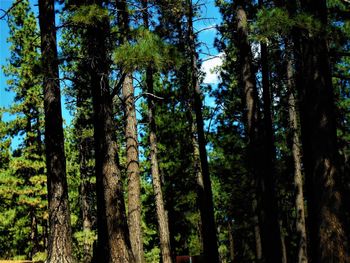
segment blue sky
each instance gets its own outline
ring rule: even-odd
[[[196,30],[201,30],[208,27],[210,29],[201,31],[199,35],[199,41],[206,43],[202,47],[203,52],[212,54],[213,55],[217,55],[217,51],[213,45],[216,34],[216,30],[212,27],[221,23],[221,18],[217,7],[215,7],[214,0],[204,0],[205,6],[202,6],[202,17],[209,18],[209,19],[201,20],[194,25]],[[0,92],[0,107],[9,107],[13,102],[13,94],[5,91],[6,87],[6,79],[3,73],[2,66],[7,64],[6,59],[10,56],[9,45],[7,42],[8,34],[8,29],[6,20],[0,20]],[[218,81],[216,74],[211,73],[212,68],[221,64],[221,58],[214,58],[203,63],[202,70],[206,72],[207,76],[203,82],[214,84]],[[63,117],[68,125],[70,123],[71,117],[66,109],[64,103],[66,99],[62,98]],[[7,10],[12,4],[13,0],[0,0],[0,9]],[[30,1],[33,10],[37,13],[37,0]],[[206,103],[212,104],[211,98],[206,98]],[[207,54],[201,54],[200,58],[206,58]],[[3,117],[5,120],[9,118],[7,115]],[[0,17],[2,12],[0,10]]]
[[[0,63],[1,67],[6,64],[6,59],[9,55],[9,45],[6,40],[7,40],[8,36],[8,29],[6,20],[0,20]],[[2,68],[0,70],[0,105],[1,107],[8,106],[12,103],[13,97],[12,93],[6,92],[5,93],[6,81],[5,76],[4,76]],[[0,0],[0,8],[6,10],[11,6],[12,1],[8,0]],[[1,17],[2,13],[0,10],[0,15]]]

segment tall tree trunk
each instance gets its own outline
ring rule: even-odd
[[[135,102],[134,94],[133,77],[131,72],[126,74],[122,87],[122,92],[124,100],[125,112],[125,127],[126,149],[127,164],[128,192],[128,220],[130,240],[132,249],[136,262],[144,262],[143,241],[141,225],[142,221],[141,216],[141,194],[139,159],[137,125]],[[123,44],[128,41],[130,29],[129,28],[129,15],[126,1],[121,1],[116,4],[118,15],[118,22],[120,33],[120,44]]]
[[[134,95],[134,91],[132,74],[127,74],[124,81],[122,91],[124,99],[126,124],[125,130],[126,142],[127,167],[128,185],[128,219],[130,238],[131,245],[135,258],[136,262],[144,262],[143,245],[141,222],[142,222],[141,215],[140,182],[139,156],[138,149],[137,125]]]
[[[114,263],[121,263],[134,262],[134,258],[131,250],[125,208],[121,178],[121,173],[118,164],[118,155],[115,134],[116,127],[113,114],[113,104],[109,84],[109,59],[106,44],[109,32],[109,20],[107,16],[100,21],[89,27],[87,31],[87,51],[89,55],[90,65],[89,73],[91,78],[91,83],[94,114],[95,165],[96,173],[97,207],[98,212],[97,217],[98,245],[96,259],[99,262]],[[102,5],[102,0],[96,1],[91,0],[87,3]]]
[[[282,247],[278,220],[277,215],[277,204],[274,189],[274,181],[272,175],[273,148],[271,116],[268,83],[266,63],[262,63],[264,66],[263,75],[263,86],[265,86],[264,96],[265,134],[264,147],[267,151],[263,153],[259,151],[258,128],[259,115],[258,108],[258,98],[254,71],[253,70],[251,48],[248,39],[248,20],[243,5],[239,5],[236,12],[237,26],[237,44],[239,52],[239,56],[242,72],[241,79],[243,87],[246,110],[246,128],[248,139],[248,162],[251,170],[250,171],[252,175],[257,182],[257,199],[258,204],[256,205],[259,209],[259,222],[262,228],[262,251],[266,262],[281,262],[282,258],[281,251]],[[263,154],[263,156],[258,157],[257,152]]]
[[[321,30],[311,35],[307,32],[302,43],[302,73],[299,88],[301,111],[301,123],[308,204],[308,212],[310,235],[310,256],[313,262],[323,263],[336,262],[349,262],[346,236],[341,217],[341,195],[339,190],[339,159],[337,145],[334,98],[329,60],[327,37],[325,30],[327,26],[327,6],[325,0],[302,0],[302,6],[306,12],[318,19],[322,26]]]
[[[80,175],[81,179],[80,186],[80,195],[82,216],[84,237],[83,246],[83,263],[90,263],[92,259],[93,248],[90,240],[91,236],[89,235],[92,230],[91,205],[92,206],[91,202],[89,200],[89,195],[91,188],[90,178],[88,166],[88,160],[87,160],[89,153],[89,144],[88,146],[89,141],[85,138],[80,138],[80,147],[79,151],[80,167]]]
[[[232,223],[230,220],[228,223],[228,230],[229,242],[230,262],[232,262],[233,263],[235,259],[235,252],[234,239],[233,234]]]
[[[291,49],[290,44],[286,39],[287,63],[287,81],[289,96],[289,118],[290,126],[292,134],[292,150],[294,165],[294,179],[295,195],[296,221],[296,228],[298,241],[298,248],[297,246],[298,254],[298,263],[308,263],[307,250],[307,240],[305,220],[304,195],[303,194],[303,180],[302,157],[302,151],[300,137],[300,132],[298,110],[295,87],[293,63],[291,55]]]
[[[158,224],[160,243],[162,258],[162,263],[171,263],[172,261],[171,255],[170,236],[169,230],[168,217],[165,209],[162,189],[161,184],[157,154],[157,144],[156,127],[154,111],[154,103],[153,99],[151,95],[149,95],[147,100],[148,104],[149,131],[150,149],[151,170],[153,186],[156,203],[156,208]],[[146,79],[147,89],[149,94],[153,94],[153,76],[152,69],[148,67],[146,74]]]
[[[66,175],[66,162],[64,148],[64,139],[62,121],[60,90],[56,38],[54,0],[39,0],[39,19],[41,34],[41,43],[42,65],[44,80],[43,84],[44,88],[45,131],[46,160],[48,188],[49,222],[50,231],[47,262],[55,262],[68,263],[73,262],[72,249],[72,244],[70,220],[70,215]]]
[[[262,247],[261,234],[261,230],[259,222],[258,209],[258,202],[256,192],[255,188],[256,189],[257,189],[256,180],[252,180],[252,187],[253,191],[252,202],[252,219],[254,231],[255,251],[255,255],[258,263],[262,260]]]
[[[198,173],[199,178],[197,178],[198,186],[198,194],[200,213],[202,225],[203,248],[204,256],[208,262],[214,263],[219,261],[216,227],[215,225],[214,208],[213,199],[207,154],[206,149],[206,142],[204,130],[204,122],[202,112],[203,105],[202,104],[202,97],[199,80],[199,71],[197,65],[197,54],[195,46],[195,39],[193,25],[193,21],[194,15],[193,11],[192,0],[188,0],[188,6],[189,10],[188,19],[189,44],[191,60],[191,85],[193,97],[193,106],[196,119],[196,126],[201,168],[201,173]]]
[[[172,263],[170,237],[168,216],[165,208],[161,183],[157,153],[157,138],[156,134],[155,111],[155,105],[153,95],[154,90],[153,85],[153,70],[150,65],[146,70],[146,83],[148,95],[147,101],[148,105],[149,134],[150,146],[150,150],[151,170],[153,186],[156,203],[156,208],[158,224],[160,243],[162,258],[162,263]],[[145,28],[149,29],[148,5],[148,1],[146,0],[143,3],[144,12],[143,15],[144,24]]]
[[[262,186],[262,199],[263,213],[262,217],[263,231],[263,250],[266,255],[266,259],[270,262],[283,262],[283,252],[286,248],[284,243],[284,239],[279,222],[279,215],[276,188],[276,180],[274,163],[276,158],[276,152],[274,144],[274,139],[271,109],[271,98],[268,63],[268,51],[266,43],[260,43],[261,51],[261,66],[262,78],[263,100],[264,126],[263,131],[264,137],[263,168],[263,172],[261,180]],[[259,0],[261,7],[263,1]]]
[[[39,245],[38,230],[38,224],[35,212],[36,212],[34,208],[31,212],[30,210],[31,226],[31,232],[30,237],[31,243],[33,247],[32,248],[30,257],[32,258],[40,249]]]
[[[255,240],[256,256],[257,260],[261,262],[262,258],[261,225],[258,211],[261,202],[259,197],[258,186],[259,179],[256,173],[256,168],[253,166],[257,164],[254,159],[254,146],[257,140],[256,139],[258,115],[257,104],[257,94],[255,77],[252,66],[252,57],[250,45],[248,41],[248,36],[247,17],[245,11],[242,6],[238,6],[236,11],[237,29],[237,44],[239,55],[241,70],[241,81],[243,86],[246,117],[245,115],[246,123],[246,129],[248,140],[247,155],[248,153],[248,164],[250,168],[250,172],[252,177],[252,186],[253,190],[252,205],[253,219]]]

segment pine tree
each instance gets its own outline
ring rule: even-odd
[[[43,127],[42,112],[43,114],[42,92],[40,84],[40,55],[38,49],[40,41],[35,15],[30,9],[28,1],[21,1],[10,11],[8,23],[11,37],[7,40],[11,43],[11,55],[8,66],[3,69],[8,78],[8,90],[15,94],[14,104],[6,111],[16,118],[8,122],[4,132],[9,136],[17,136],[17,141],[22,136],[22,140],[14,150],[10,160],[8,169],[3,173],[3,187],[12,189],[3,196],[10,202],[16,201],[19,205],[15,211],[16,221],[11,222],[12,226],[7,226],[8,229],[24,228],[23,232],[15,233],[9,245],[14,247],[8,250],[13,251],[16,246],[13,242],[28,242],[28,247],[17,246],[18,250],[13,253],[24,254],[29,258],[33,258],[37,252],[43,252],[46,248],[47,206],[46,197],[47,193],[45,185],[46,177],[44,173],[45,162],[44,157],[44,150],[42,141]],[[6,185],[11,177],[17,183],[11,186]]]
[[[50,229],[48,249],[48,262],[73,262],[71,229],[70,222],[70,213],[68,201],[68,194],[66,174],[66,164],[64,148],[64,140],[62,122],[61,104],[58,62],[56,38],[55,15],[54,1],[45,1],[39,0],[39,21],[41,33],[41,49],[43,77],[45,120],[45,143],[48,193],[49,213],[49,225]]]
[[[304,37],[302,43],[302,61],[303,65],[298,88],[301,106],[301,123],[303,144],[305,160],[305,170],[308,199],[308,210],[310,238],[310,256],[313,261],[320,262],[348,262],[348,250],[345,245],[347,240],[342,221],[341,209],[341,195],[339,191],[339,184],[340,174],[336,131],[334,98],[328,52],[329,48],[327,44],[326,33],[322,28],[327,27],[327,10],[326,1],[301,1],[303,10],[320,22],[320,31],[311,36]]]

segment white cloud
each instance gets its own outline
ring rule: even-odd
[[[218,84],[220,80],[220,68],[222,65],[224,57],[224,53],[220,53],[210,58],[211,57],[205,58],[208,60],[205,60],[202,64],[201,70],[205,73],[205,77],[204,78],[203,83],[208,84]]]

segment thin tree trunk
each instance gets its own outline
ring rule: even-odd
[[[259,115],[258,106],[258,98],[254,71],[252,65],[252,59],[251,48],[248,39],[248,22],[245,10],[243,9],[243,5],[239,5],[236,12],[237,26],[237,42],[239,53],[239,57],[242,70],[242,81],[245,98],[246,110],[246,127],[248,139],[248,163],[251,173],[257,182],[257,193],[261,199],[255,199],[260,202],[256,206],[262,206],[259,212],[259,222],[262,227],[262,251],[266,262],[281,262],[282,258],[281,251],[282,247],[279,227],[277,215],[277,203],[274,190],[274,182],[272,172],[273,148],[271,116],[268,83],[266,63],[262,63],[264,66],[263,75],[263,86],[265,86],[264,96],[265,138],[264,147],[266,151],[263,156],[257,157],[257,150],[259,153],[258,126]],[[257,253],[257,258],[260,256]]]
[[[235,259],[235,252],[234,239],[233,234],[232,223],[230,220],[228,223],[228,228],[229,244],[230,259],[230,263],[231,262],[233,263]]]
[[[252,67],[252,58],[250,46],[248,41],[247,22],[246,14],[242,6],[238,6],[236,11],[237,21],[237,45],[239,52],[240,65],[242,70],[241,75],[244,94],[244,100],[246,109],[246,130],[248,138],[248,145],[247,149],[248,155],[248,164],[250,168],[250,172],[253,177],[252,180],[253,195],[252,202],[252,206],[254,230],[255,239],[256,257],[259,263],[262,259],[262,248],[260,222],[258,208],[261,202],[258,198],[258,183],[259,179],[256,173],[256,171],[253,151],[256,140],[258,114],[257,107],[257,94],[255,76]]]
[[[302,6],[304,10],[319,20],[322,26],[321,31],[314,34],[305,36],[302,43],[302,73],[299,88],[301,111],[301,124],[308,203],[308,210],[310,247],[310,256],[313,262],[321,263],[344,262],[349,262],[347,240],[342,220],[342,203],[339,188],[339,155],[337,145],[336,125],[334,97],[328,51],[327,36],[324,30],[327,26],[327,6],[325,0],[302,0]]]
[[[258,202],[257,197],[255,191],[254,191],[252,199],[252,208],[253,218],[252,218],[254,230],[255,250],[255,251],[257,262],[260,262],[262,259],[262,248],[261,235],[261,231],[259,222],[258,209]],[[255,189],[257,188],[256,181],[254,180],[252,180],[252,188]]]
[[[48,188],[49,222],[50,231],[47,262],[59,263],[68,263],[73,262],[72,249],[72,244],[70,220],[70,212],[68,200],[68,195],[66,175],[66,162],[64,148],[64,141],[62,119],[59,77],[56,38],[54,0],[39,0],[39,21],[41,33],[41,43],[42,65],[44,80],[43,84],[44,88],[45,131],[46,160]]]
[[[279,262],[283,261],[283,252],[286,248],[284,242],[284,238],[282,234],[279,222],[279,215],[277,197],[276,188],[275,184],[276,180],[274,163],[276,158],[276,152],[274,144],[274,135],[272,125],[271,102],[271,98],[268,63],[268,52],[266,43],[261,43],[261,64],[262,80],[263,96],[264,128],[264,135],[263,174],[261,179],[262,185],[262,202],[264,215],[262,216],[263,232],[263,250],[266,255],[266,260],[273,262]],[[260,0],[260,5],[262,5],[262,1]]]
[[[97,262],[116,263],[125,263],[134,262],[134,258],[132,254],[127,223],[121,178],[121,173],[118,164],[118,154],[115,133],[116,126],[114,121],[113,110],[113,104],[109,84],[109,61],[106,44],[109,32],[109,19],[105,17],[95,25],[88,28],[87,33],[87,47],[90,61],[90,72],[94,114],[95,163],[97,199],[97,215],[98,245],[96,258]],[[101,7],[103,0],[97,2]],[[96,2],[91,0],[91,5]]]
[[[87,159],[88,157],[88,147],[89,147],[87,139],[81,138],[79,155],[80,161],[80,178],[81,176],[80,190],[81,206],[83,225],[84,238],[83,245],[83,263],[90,263],[92,259],[93,248],[90,240],[91,236],[89,235],[92,229],[91,206],[93,205],[89,201],[89,193],[91,189],[89,180],[88,163]]]
[[[162,258],[162,263],[171,263],[172,261],[171,253],[170,236],[168,216],[165,209],[162,189],[161,182],[158,159],[157,154],[157,138],[156,134],[155,111],[155,106],[154,99],[152,95],[154,91],[153,86],[153,71],[150,65],[146,70],[146,81],[147,91],[149,94],[147,99],[148,107],[149,130],[150,150],[151,170],[153,186],[156,203],[156,208],[158,224],[160,243]],[[149,1],[145,0],[143,4],[144,11],[143,14],[144,25],[148,30],[149,26],[148,3]]]
[[[134,89],[132,81],[132,74],[127,74],[124,81],[122,91],[124,99],[125,110],[126,126],[125,130],[126,142],[127,169],[128,183],[128,219],[130,238],[131,245],[135,258],[136,262],[144,262],[143,245],[141,222],[142,222],[141,217],[140,178],[139,159],[138,146],[136,114],[134,96]]]
[[[143,249],[143,241],[141,225],[142,221],[141,216],[141,193],[139,159],[137,125],[135,102],[134,93],[133,78],[132,73],[127,73],[123,82],[122,91],[125,109],[125,125],[126,151],[127,163],[128,193],[128,220],[130,240],[132,249],[136,262],[140,263],[145,261]],[[128,40],[130,31],[129,26],[129,17],[126,0],[116,3],[118,13],[118,23],[121,37],[120,38],[120,44],[124,44]]]
[[[191,61],[191,79],[193,99],[193,106],[196,119],[196,127],[198,139],[198,143],[201,169],[201,173],[198,173],[199,178],[197,178],[198,190],[199,188],[198,194],[200,213],[202,225],[203,248],[204,256],[208,262],[213,262],[211,263],[219,262],[219,257],[214,212],[213,196],[212,194],[211,181],[209,171],[208,159],[206,149],[206,142],[204,130],[204,122],[202,112],[203,105],[202,104],[202,96],[199,81],[199,71],[197,67],[197,55],[195,47],[195,41],[193,25],[193,20],[194,16],[193,11],[192,0],[188,0],[188,6],[189,10],[188,21],[189,42]]]
[[[280,233],[281,250],[281,261],[282,263],[286,263],[288,262],[287,257],[287,248],[285,240],[285,237],[283,233],[283,220],[279,220],[279,228],[281,235]]]
[[[161,184],[161,180],[159,170],[157,154],[157,146],[156,127],[154,111],[154,102],[152,96],[148,96],[148,109],[149,127],[150,151],[151,169],[153,186],[156,203],[156,208],[158,224],[160,243],[162,258],[163,263],[172,263],[171,252],[170,239],[168,219],[164,204],[163,194]],[[147,89],[149,94],[153,94],[153,74],[151,69],[149,68],[146,73],[146,77]]]
[[[289,116],[290,126],[292,133],[293,138],[292,141],[292,150],[294,165],[294,179],[295,195],[296,221],[296,227],[298,242],[298,263],[308,263],[307,250],[307,240],[305,220],[304,195],[303,194],[303,181],[302,158],[299,121],[294,78],[294,73],[293,64],[292,60],[290,56],[292,54],[287,54],[288,58],[287,65],[287,81],[289,96]],[[286,43],[287,52],[290,52],[289,43]]]
[[[36,212],[34,208],[30,213],[31,221],[31,232],[30,237],[31,243],[33,247],[32,248],[30,257],[32,258],[38,251],[39,253],[39,247],[38,230],[38,224],[37,219],[35,213]]]

